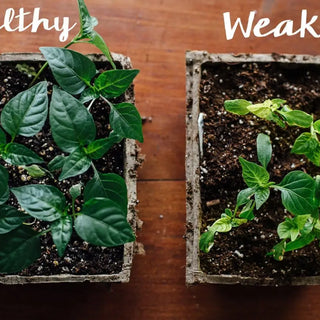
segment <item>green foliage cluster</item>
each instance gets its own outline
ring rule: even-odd
[[[277,232],[281,241],[267,254],[272,256],[280,262],[286,252],[299,249],[309,244],[316,239],[320,239],[320,222],[319,217],[320,195],[320,176],[312,177],[303,171],[293,171],[287,174],[279,184],[270,181],[270,177],[267,168],[272,156],[272,146],[269,136],[261,133],[257,138],[257,153],[259,164],[248,161],[241,157],[238,158],[242,168],[242,175],[247,188],[239,192],[234,210],[228,208],[221,214],[221,218],[214,222],[200,237],[200,249],[206,253],[213,247],[215,234],[222,232],[228,232],[233,228],[254,219],[254,211],[259,209],[270,197],[272,189],[280,191],[283,206],[290,215],[278,226]],[[263,103],[255,104],[242,99],[225,101],[225,110],[240,115],[251,113],[263,119],[271,121],[282,127],[291,126],[298,126],[304,128],[310,128],[310,132],[302,133],[296,140],[292,149],[292,153],[303,154],[315,164],[319,166],[320,156],[320,145],[317,135],[320,131],[320,120],[313,122],[313,116],[299,110],[293,110],[286,105],[284,100],[278,99],[268,100]]]
[[[35,77],[34,84],[48,63],[58,86],[54,86],[49,105],[47,82],[43,81],[18,94],[5,105],[1,113],[0,144],[0,157],[10,165],[23,166],[32,177],[52,176],[59,174],[58,180],[64,180],[82,174],[92,167],[95,175],[85,186],[81,183],[71,187],[69,191],[71,203],[68,202],[64,194],[54,186],[41,184],[31,184],[9,189],[9,173],[5,166],[0,165],[0,273],[18,272],[33,263],[40,255],[40,237],[50,231],[59,256],[63,256],[74,229],[81,238],[92,244],[107,247],[121,245],[135,240],[134,234],[127,220],[127,188],[123,178],[113,173],[100,173],[95,167],[94,162],[104,156],[112,146],[125,138],[134,139],[143,142],[141,117],[133,104],[127,103],[113,104],[112,99],[121,96],[131,84],[139,71],[116,69],[109,50],[101,36],[94,29],[98,21],[91,17],[83,0],[78,0],[81,27],[79,33],[66,47],[79,42],[86,42],[94,44],[105,54],[113,69],[99,74],[93,62],[84,55],[66,48],[44,47],[40,49],[47,62]],[[66,156],[58,155],[46,165],[40,156],[25,146],[14,141],[17,136],[32,137],[42,130],[48,117],[53,138],[56,144]],[[112,130],[110,134],[104,138],[96,139],[96,127],[89,108],[96,99],[103,99],[110,107],[109,123]],[[50,227],[41,231],[35,231],[27,221],[34,219],[47,222]],[[22,211],[7,204],[11,192],[15,196]],[[84,204],[79,212],[74,209],[76,200],[83,193]],[[83,103],[90,102],[88,109]]]

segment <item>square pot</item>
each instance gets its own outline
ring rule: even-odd
[[[133,260],[134,243],[128,243],[124,245],[123,262],[122,267],[120,272],[113,274],[80,275],[64,274],[47,276],[45,275],[26,276],[14,275],[5,275],[0,277],[0,283],[5,284],[10,284],[47,283],[83,282],[129,282],[131,269]],[[136,231],[137,215],[135,208],[137,203],[136,176],[138,164],[137,155],[137,146],[134,140],[125,139],[124,144],[124,178],[126,182],[128,195],[128,213],[127,218],[134,232]],[[0,54],[0,63],[22,63],[45,62],[44,58],[41,54],[33,53],[11,53],[7,54]],[[119,65],[124,69],[132,69],[130,58],[119,54],[112,54],[115,63]],[[108,65],[106,58],[102,55],[98,54],[87,55],[93,62]],[[127,90],[124,101],[134,103],[134,94],[133,90]]]
[[[290,69],[297,68],[307,65],[320,67],[320,56],[292,55],[264,54],[246,54],[242,55],[222,54],[212,54],[202,51],[192,51],[186,53],[186,91],[187,95],[186,136],[186,197],[187,201],[186,206],[187,211],[186,230],[187,249],[186,268],[186,284],[204,283],[225,284],[260,285],[266,286],[271,285],[320,285],[320,275],[285,278],[284,280],[275,279],[271,273],[268,277],[261,278],[246,276],[240,274],[209,274],[203,271],[200,266],[200,258],[199,241],[201,232],[203,232],[202,223],[203,207],[201,201],[201,183],[200,181],[203,170],[201,167],[201,156],[203,149],[202,127],[200,123],[202,122],[202,115],[200,111],[200,85],[202,76],[202,72],[204,65],[210,65],[212,69],[217,68],[228,70],[228,66],[240,64],[257,63],[275,64]],[[232,69],[229,74],[233,78]],[[235,99],[235,97],[228,97],[228,99]],[[214,250],[215,246],[211,249]]]

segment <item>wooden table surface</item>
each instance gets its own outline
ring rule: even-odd
[[[299,29],[301,9],[308,9],[308,17],[320,14],[320,8],[317,0],[250,0],[246,1],[234,0],[225,1],[219,0],[86,0],[87,5],[92,15],[99,19],[98,31],[102,34],[112,51],[122,53],[131,57],[134,67],[142,70],[136,81],[136,102],[141,114],[150,119],[144,126],[145,142],[142,146],[142,151],[146,156],[146,160],[139,174],[138,190],[140,218],[144,221],[143,229],[138,232],[138,241],[144,244],[146,254],[135,257],[130,284],[115,284],[109,289],[99,284],[79,284],[0,286],[0,320],[17,319],[75,319],[79,320],[126,319],[150,320],[157,319],[217,319],[221,320],[242,319],[320,319],[320,287],[264,288],[229,286],[201,285],[189,288],[185,286],[185,241],[183,237],[185,230],[185,57],[185,50],[206,50],[213,53],[227,52],[320,54],[319,40],[307,35],[304,39],[297,36],[276,38],[270,37],[245,39],[238,33],[233,40],[226,41],[222,13],[230,10],[232,18],[239,17],[246,20],[250,10],[257,10],[257,17],[269,17],[273,26],[285,19],[294,19],[294,30]],[[36,33],[24,32],[8,32],[0,28],[1,52],[37,52],[39,46],[62,46],[58,39],[59,33],[40,30]],[[6,9],[11,7],[17,10],[21,7],[28,11],[41,7],[41,17],[51,18],[65,16],[70,17],[72,22],[77,22],[76,0],[0,0],[0,27],[3,23],[3,16]],[[93,47],[79,45],[78,49],[85,53],[96,51]],[[320,34],[320,20],[315,24]]]

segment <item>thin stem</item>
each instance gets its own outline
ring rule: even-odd
[[[87,108],[87,109],[89,112],[91,108],[96,99],[92,99],[92,100]]]
[[[105,96],[100,95],[100,97],[111,107],[109,108],[113,108],[113,104],[104,97]]]
[[[51,228],[49,228],[45,230],[38,234],[37,236],[40,236],[38,237],[42,236],[51,231]]]

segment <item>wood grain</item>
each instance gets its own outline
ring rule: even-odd
[[[185,208],[184,160],[185,152],[185,51],[193,49],[204,50],[215,53],[234,52],[320,54],[319,40],[311,37],[256,38],[244,39],[238,32],[233,40],[226,41],[222,13],[230,10],[232,18],[239,17],[245,20],[251,10],[257,10],[257,17],[269,17],[275,24],[287,18],[299,23],[301,10],[307,8],[310,15],[319,15],[320,11],[317,0],[298,1],[265,0],[231,1],[211,0],[86,0],[87,5],[92,15],[96,16],[100,22],[97,28],[114,52],[120,52],[130,56],[135,67],[141,70],[136,82],[136,103],[143,116],[153,118],[144,127],[145,142],[142,146],[142,151],[146,156],[146,161],[139,174],[138,191],[140,216],[144,223],[143,229],[138,234],[138,241],[144,244],[146,255],[135,257],[131,283],[123,285],[113,285],[110,291],[106,286],[89,284],[20,286],[8,287],[0,286],[0,309],[1,319],[95,319],[140,319],[217,319],[221,320],[246,319],[319,319],[319,287],[291,288],[258,288],[231,286],[202,286],[187,288],[184,283],[185,263],[185,244],[184,240]],[[40,31],[35,34],[14,32],[10,34],[1,28],[0,33],[1,52],[37,52],[39,46],[60,46],[57,32]],[[0,5],[0,18],[8,7],[30,10],[39,6],[44,17],[69,16],[73,22],[77,21],[76,1],[54,0],[1,0]],[[93,46],[79,46],[75,47],[85,53],[96,52]]]

